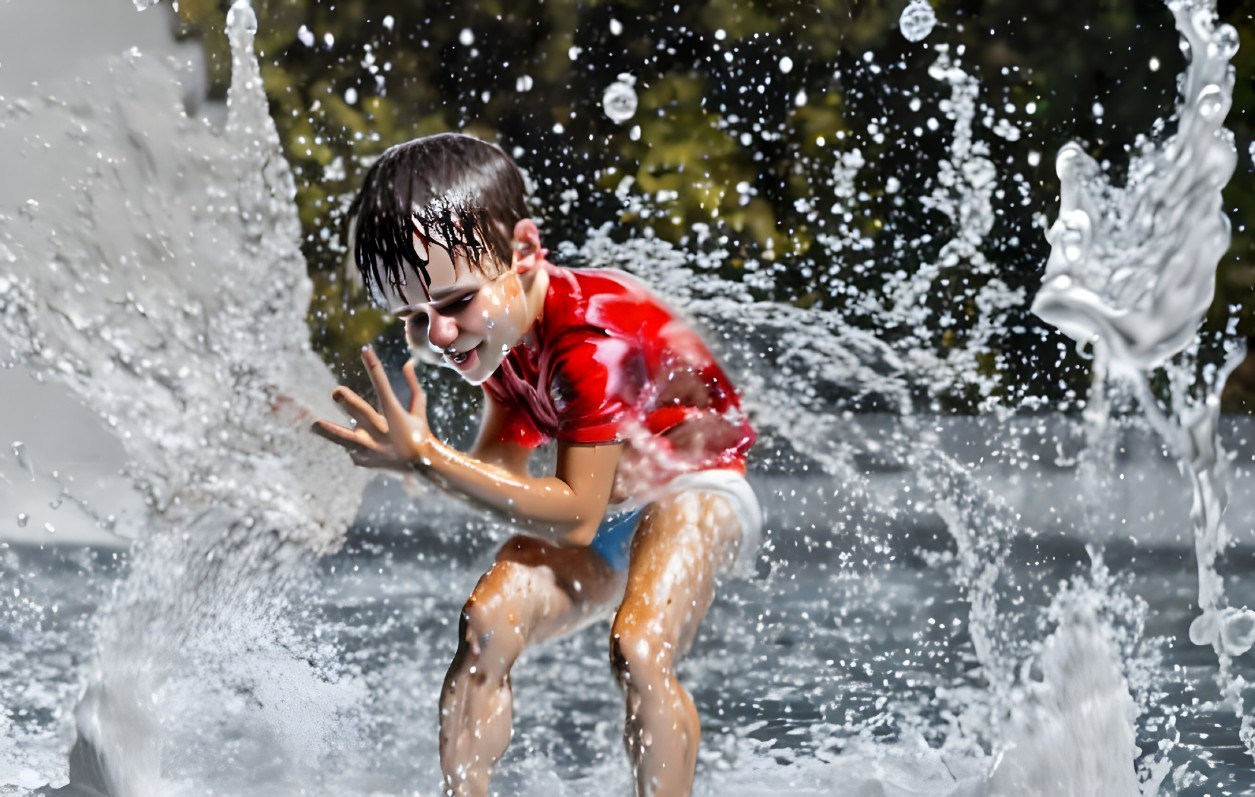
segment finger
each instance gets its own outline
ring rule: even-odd
[[[372,383],[378,395],[382,413],[387,422],[388,429],[404,430],[406,426],[406,412],[396,397],[391,387],[383,364],[370,346],[365,346],[362,352],[362,358]]]
[[[355,430],[323,420],[317,420],[311,426],[311,431],[321,437],[346,449],[351,453],[373,450],[374,443],[366,433],[360,430]]]
[[[423,415],[425,406],[425,397],[418,380],[414,361],[410,360],[403,366],[403,374],[411,391],[410,413],[413,415]]]
[[[386,421],[367,401],[348,388],[338,386],[332,393],[332,397],[343,410],[361,427],[375,430],[381,434],[386,434],[388,429]]]

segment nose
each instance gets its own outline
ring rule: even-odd
[[[442,314],[428,307],[426,314],[427,318],[427,338],[431,345],[437,349],[444,350],[452,346],[459,336],[459,330],[455,319]]]

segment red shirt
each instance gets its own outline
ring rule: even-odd
[[[617,482],[630,495],[650,484],[661,484],[680,473],[719,468],[744,469],[745,457],[756,436],[741,410],[738,394],[700,337],[633,277],[615,270],[570,270],[544,263],[550,280],[541,315],[525,340],[510,351],[497,371],[482,385],[490,397],[512,412],[499,439],[533,448],[551,439],[578,444],[625,442]]]

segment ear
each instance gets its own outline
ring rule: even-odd
[[[529,219],[522,219],[515,225],[512,242],[514,267],[530,268],[538,261],[544,259],[548,251],[542,248],[539,231],[535,223]]]

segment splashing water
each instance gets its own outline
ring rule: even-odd
[[[1127,186],[1113,187],[1095,161],[1074,143],[1060,151],[1056,165],[1062,185],[1060,215],[1048,234],[1052,248],[1042,288],[1034,301],[1033,311],[1078,342],[1095,346],[1096,373],[1110,372],[1134,385],[1148,420],[1178,460],[1194,491],[1191,513],[1198,564],[1198,615],[1189,630],[1195,645],[1212,646],[1220,658],[1220,678],[1223,691],[1242,720],[1242,740],[1255,756],[1255,720],[1244,715],[1241,680],[1230,676],[1231,657],[1244,654],[1255,642],[1255,612],[1229,606],[1216,562],[1228,544],[1223,514],[1227,504],[1225,455],[1218,438],[1219,390],[1246,353],[1241,345],[1232,345],[1224,365],[1213,373],[1209,392],[1191,406],[1192,363],[1172,364],[1169,359],[1196,344],[1196,331],[1213,298],[1215,268],[1230,243],[1230,224],[1221,209],[1222,191],[1236,167],[1237,152],[1232,133],[1222,126],[1232,101],[1235,72],[1230,62],[1239,47],[1233,26],[1216,24],[1215,4],[1198,0],[1173,0],[1169,5],[1192,56],[1182,89],[1177,132],[1161,144],[1146,144],[1130,163]],[[1160,367],[1168,368],[1172,412],[1166,415],[1149,385],[1149,372]],[[1105,389],[1098,379],[1094,392]]]
[[[180,114],[165,66],[133,54],[93,81],[90,101],[72,92],[4,120],[0,142],[31,154],[34,122],[72,135],[59,149],[70,201],[43,193],[22,218],[0,218],[0,256],[19,265],[0,291],[0,318],[9,358],[72,387],[120,434],[151,512],[131,532],[142,539],[95,632],[97,652],[81,687],[69,779],[110,794],[203,793],[383,793],[436,782],[430,713],[447,653],[439,646],[474,575],[462,560],[374,559],[327,558],[316,566],[301,552],[334,550],[361,486],[358,474],[332,468],[303,428],[332,382],[309,348],[301,318],[308,300],[289,172],[280,153],[251,49],[257,19],[242,1],[230,13],[233,71],[229,121],[221,135]],[[771,579],[728,588],[690,665],[697,699],[712,718],[745,730],[710,729],[701,794],[828,794],[834,780],[869,793],[1151,794],[1164,782],[1171,743],[1143,729],[1165,718],[1155,710],[1163,667],[1142,625],[1148,610],[1093,552],[1091,574],[1065,582],[1030,579],[1014,566],[1016,540],[1034,534],[1019,512],[1039,483],[998,477],[992,460],[1015,472],[1028,467],[1034,437],[1065,440],[1035,419],[1014,419],[985,400],[990,418],[956,446],[942,420],[920,412],[921,398],[960,383],[989,398],[998,386],[978,365],[1024,295],[1007,287],[983,251],[992,227],[998,175],[986,136],[1017,137],[1013,123],[973,124],[989,114],[959,52],[937,44],[929,78],[942,94],[936,115],[949,125],[949,146],[918,200],[953,229],[917,271],[856,292],[850,272],[874,256],[859,228],[861,151],[847,147],[832,176],[834,224],[822,242],[835,264],[827,287],[857,298],[839,312],[755,299],[755,285],[771,279],[772,262],[749,262],[739,283],[716,275],[726,251],[701,255],[648,238],[616,243],[607,229],[560,251],[565,260],[631,267],[717,332],[765,434],[761,484],[778,499],[765,551]],[[502,793],[580,794],[625,783],[610,705],[588,708],[605,655],[599,641],[521,664],[518,684],[541,682],[515,736],[524,753],[502,765]],[[959,262],[974,268],[969,298],[981,314],[964,347],[939,355],[919,330],[944,321],[922,302]],[[929,521],[949,532],[945,550],[921,550],[904,530]],[[404,536],[444,524],[426,500],[401,523]],[[338,782],[335,745],[382,763],[377,774],[352,761]],[[832,393],[869,398],[881,415],[833,408]],[[333,623],[309,613],[329,583],[336,594]],[[74,209],[52,235],[35,223],[60,205]],[[550,772],[566,743],[576,747],[577,773]],[[22,783],[61,782],[40,759]],[[926,38],[937,20],[929,16],[899,26]],[[1158,757],[1132,748],[1147,733],[1161,744]],[[393,757],[426,761],[389,769]]]
[[[307,551],[334,550],[355,509],[363,477],[328,468],[306,429],[311,418],[326,415],[332,379],[309,345],[302,315],[311,291],[301,258],[292,178],[281,153],[252,49],[256,19],[247,2],[236,2],[228,20],[234,71],[223,132],[179,113],[178,77],[168,65],[134,51],[112,62],[107,73],[38,102],[37,112],[9,113],[0,130],[6,150],[48,164],[43,141],[55,142],[56,166],[37,180],[51,205],[75,209],[63,219],[0,217],[0,241],[15,263],[0,297],[0,336],[9,360],[68,385],[121,438],[149,512],[125,532],[139,538],[127,575],[101,614],[96,661],[76,713],[78,734],[69,775],[110,795],[175,793],[180,773],[224,766],[232,748],[184,761],[164,754],[179,738],[223,724],[283,760],[314,762],[333,739],[352,732],[330,720],[359,697],[355,686],[335,676],[335,662],[312,659],[283,634],[291,608],[277,595],[308,573]],[[221,706],[194,729],[183,724],[193,706]]]

